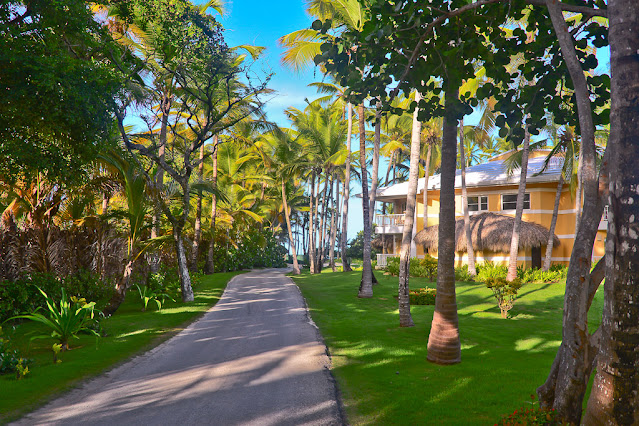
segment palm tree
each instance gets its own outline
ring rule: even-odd
[[[300,272],[297,260],[296,241],[293,236],[289,208],[287,201],[287,183],[293,181],[305,164],[304,154],[302,148],[292,136],[292,133],[286,129],[277,129],[263,137],[272,147],[272,165],[280,185],[284,214],[287,226],[289,241],[289,245],[293,255],[293,273],[299,276]]]
[[[438,256],[437,294],[434,314],[428,341],[428,347],[427,360],[440,364],[451,364],[461,362],[461,346],[459,336],[458,318],[455,289],[454,264],[455,254],[455,195],[454,184],[456,169],[456,119],[453,111],[457,100],[459,88],[449,82],[445,82],[445,99],[442,144],[441,176]]]

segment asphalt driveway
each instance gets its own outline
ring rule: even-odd
[[[145,354],[85,384],[23,418],[15,424],[202,425],[330,425],[343,424],[334,382],[329,371],[330,362],[318,331],[311,321],[299,290],[291,280],[284,276],[284,270],[271,269],[255,271],[235,277],[229,284],[221,300],[205,316],[171,339]]]

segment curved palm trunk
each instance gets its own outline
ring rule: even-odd
[[[559,205],[564,182],[561,174],[559,180],[557,187],[555,202],[554,201],[553,213],[549,230],[549,234],[543,267],[542,270],[544,271],[548,271],[551,265],[551,261],[554,242],[554,233],[556,225],[558,214]]]
[[[460,161],[462,193],[462,205],[464,216],[464,226],[467,243],[467,248],[468,270],[471,275],[476,275],[474,250],[472,242],[472,235],[470,226],[467,191],[466,184],[466,175],[465,154],[464,139],[463,135],[464,131],[463,119],[461,122],[459,136]]]
[[[372,225],[374,219],[377,185],[378,187],[378,175],[379,169],[380,149],[381,127],[381,103],[379,101],[377,105],[375,125],[373,156],[372,171],[371,181],[370,204],[369,220]]]
[[[526,185],[528,159],[529,143],[530,136],[526,127],[522,151],[521,171],[516,206],[516,212],[513,227],[511,242],[507,280],[512,281],[517,278],[517,260],[519,248],[520,227],[524,204],[524,200]]]
[[[353,106],[349,101],[348,105],[347,116],[348,120],[347,137],[347,157],[345,165],[345,179],[343,191],[342,225],[342,229],[340,241],[340,252],[342,260],[343,270],[345,272],[349,272],[352,270],[346,256],[347,239],[348,217],[348,206],[350,195],[350,158],[351,154],[352,122],[352,118]]]
[[[200,252],[201,234],[202,202],[203,198],[201,189],[198,191],[195,220],[194,225],[194,237],[192,254],[191,265],[191,271],[198,272],[198,261]],[[199,159],[200,163],[198,167],[198,179],[199,183],[203,183],[204,151],[204,143],[200,148]]]
[[[207,256],[207,273],[211,274],[215,272],[214,257],[215,240],[216,222],[217,199],[215,194],[212,195],[211,216],[211,240],[209,244]],[[212,185],[213,189],[217,189],[217,182],[218,172],[217,168],[218,156],[218,138],[215,134],[213,141],[213,149],[212,160],[213,164],[212,175]]]
[[[426,229],[428,226],[428,186],[430,169],[430,165],[432,153],[432,146],[429,142],[426,160],[424,168],[425,170],[425,177],[423,197],[423,229]]]
[[[296,243],[295,242],[292,231],[289,211],[287,203],[286,192],[286,185],[284,180],[282,180],[281,185],[282,197],[285,216],[286,221],[287,225],[289,240],[289,245],[293,252],[293,273],[299,276],[300,271],[297,259]]]
[[[639,420],[639,353],[636,346],[639,341],[639,329],[636,322],[639,317],[639,287],[637,278],[639,274],[639,251],[635,249],[639,244],[639,234],[637,226],[639,211],[636,189],[639,185],[639,175],[635,162],[639,154],[639,122],[636,117],[639,106],[639,63],[636,58],[639,45],[639,14],[635,0],[611,0],[608,7],[610,23],[609,35],[611,50],[611,136],[608,146],[610,153],[610,182],[608,232],[606,244],[606,278],[604,286],[604,310],[603,314],[601,352],[598,358],[596,374],[585,416],[584,424],[637,424]],[[580,228],[585,227],[586,217],[585,208]],[[588,207],[587,198],[583,204]]]
[[[361,283],[358,293],[358,297],[363,298],[369,298],[373,296],[372,283],[371,245],[371,228],[369,212],[370,207],[368,189],[368,182],[366,166],[366,148],[365,129],[364,106],[362,102],[359,107],[358,113],[359,117],[360,160],[361,166],[362,192],[363,222],[363,230],[364,234],[363,243],[363,267]]]
[[[456,168],[456,121],[452,112],[457,94],[458,88],[449,86],[446,93],[442,143],[441,164],[441,178],[439,223],[437,292],[435,309],[428,341],[427,361],[439,364],[452,364],[461,362],[461,350],[455,289],[454,265],[455,253],[455,191],[454,187]]]
[[[398,292],[399,310],[400,327],[410,327],[414,326],[410,310],[409,285],[409,279],[411,247],[414,223],[419,167],[421,128],[421,123],[418,118],[419,108],[416,107],[413,116],[411,142],[409,180],[401,248]],[[415,96],[415,100],[418,104],[422,95],[418,92],[416,92]]]
[[[133,273],[134,259],[133,257],[129,255],[121,277],[115,288],[115,292],[107,305],[104,309],[103,312],[105,316],[113,315],[124,301],[128,290],[131,286],[130,279]]]

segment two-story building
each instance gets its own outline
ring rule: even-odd
[[[492,158],[487,162],[466,168],[466,182],[470,215],[475,215],[485,212],[490,212],[508,216],[514,216],[519,182],[520,170],[509,174],[503,161],[513,152],[508,152]],[[529,157],[523,215],[521,220],[541,225],[548,229],[551,223],[557,188],[564,159],[558,156],[552,159],[547,169],[540,173],[543,167],[544,160],[549,150],[531,152]],[[379,189],[377,193],[377,201],[391,203],[395,214],[376,216],[374,221],[376,225],[375,232],[387,241],[385,253],[377,255],[378,266],[384,266],[387,257],[399,255],[403,228],[408,182],[402,183]],[[568,185],[564,185],[561,195],[555,232],[560,244],[554,245],[551,260],[553,264],[568,264],[575,237],[575,226],[577,213],[576,200]],[[440,174],[429,177],[428,188],[424,188],[425,178],[419,178],[415,226],[413,230],[413,240],[416,233],[425,228],[424,223],[424,191],[427,190],[427,226],[436,225],[439,221],[439,202]],[[529,266],[539,264],[538,256],[545,257],[546,245],[531,248],[520,245],[518,262]],[[497,263],[508,263],[509,252],[483,250],[474,252],[476,262],[490,261]],[[605,211],[595,242],[593,261],[603,257],[607,223],[607,216]],[[456,220],[463,219],[461,192],[461,171],[457,170],[455,182],[455,202]],[[420,257],[424,255],[424,246],[412,243],[412,257]],[[460,250],[456,256],[456,265],[467,263],[467,254]],[[437,255],[430,250],[428,254]]]

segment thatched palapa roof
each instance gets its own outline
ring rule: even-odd
[[[514,217],[487,212],[470,216],[471,235],[474,251],[489,250],[495,252],[509,252],[510,248],[513,227]],[[538,224],[522,220],[520,228],[519,249],[537,247],[548,244],[549,230]],[[438,225],[433,225],[418,232],[414,239],[415,243],[423,245],[428,249],[437,250],[438,246]],[[466,234],[464,230],[464,222],[463,218],[456,221],[455,227],[456,245],[455,251],[465,252],[467,248]],[[554,247],[561,245],[559,240],[555,234],[554,241]]]

